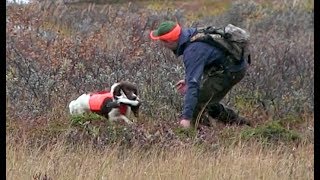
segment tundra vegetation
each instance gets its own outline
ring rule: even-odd
[[[113,0],[59,1],[46,0],[39,2],[31,0],[29,4],[7,3],[6,11],[6,174],[8,179],[184,179],[314,179],[314,137],[314,14],[314,0],[271,0],[233,1],[229,0],[167,1],[117,1]],[[223,26],[229,23],[248,29],[251,35],[252,64],[246,77],[236,85],[223,101],[227,105],[233,107],[254,123],[253,127],[223,125],[218,122],[212,127],[201,127],[197,130],[185,130],[178,127],[177,119],[182,107],[182,98],[173,87],[176,82],[184,77],[182,61],[157,43],[149,41],[149,32],[160,22],[167,19],[179,21],[181,25],[194,27],[210,25]],[[101,117],[93,114],[71,117],[68,113],[68,103],[80,94],[109,88],[115,81],[127,80],[137,84],[143,104],[141,108],[141,115],[132,127],[127,126],[122,123],[112,123]]]

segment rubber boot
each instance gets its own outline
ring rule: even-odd
[[[227,124],[245,125],[251,126],[251,124],[248,120],[243,117],[240,116],[231,109],[229,108],[224,107],[222,104],[219,104],[212,107],[208,110],[208,114],[213,118],[217,119],[219,121],[223,122]]]

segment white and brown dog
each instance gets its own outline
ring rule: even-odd
[[[105,117],[112,121],[123,120],[128,124],[132,124],[132,121],[128,118],[132,110],[135,117],[139,117],[139,111],[140,101],[138,97],[138,93],[137,89],[133,84],[126,81],[123,81],[118,83],[113,84],[110,91],[102,91],[93,93],[89,93],[83,94],[75,100],[71,101],[69,105],[69,110],[71,115],[87,113],[93,112]]]

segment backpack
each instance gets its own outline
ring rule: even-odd
[[[197,28],[197,33],[192,37],[191,38],[190,42],[205,42],[218,48],[228,55],[229,55],[234,59],[240,62],[241,61],[246,57],[247,57],[248,62],[250,65],[251,61],[249,47],[249,43],[250,35],[247,31],[239,27],[235,26],[231,24],[229,24],[223,28],[216,28],[212,26],[201,28]]]

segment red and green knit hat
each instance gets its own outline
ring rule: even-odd
[[[164,21],[166,22],[162,22],[159,26],[158,29],[155,30],[150,32],[150,35],[151,39],[156,40],[172,41],[170,42],[178,40],[179,36],[181,32],[181,28],[179,24],[172,21]]]

